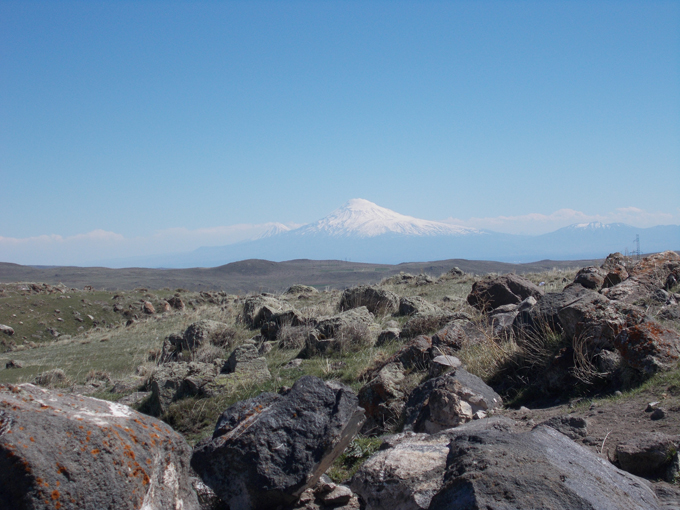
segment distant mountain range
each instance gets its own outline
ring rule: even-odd
[[[354,199],[321,220],[295,229],[278,224],[257,239],[220,247],[203,247],[188,253],[118,261],[129,266],[180,268],[197,267],[214,267],[236,261],[256,258],[274,261],[301,259],[326,260],[344,260],[369,263],[390,264],[439,260],[458,258],[521,263],[546,259],[561,260],[602,258],[612,252],[634,248],[636,236],[640,236],[641,250],[646,253],[680,248],[680,226],[674,225],[639,228],[619,223],[603,224],[598,222],[572,225],[547,234],[535,236],[504,234],[405,216],[362,199]]]

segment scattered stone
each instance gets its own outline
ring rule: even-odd
[[[24,367],[23,362],[22,362],[18,360],[10,360],[6,363],[5,367],[6,369],[10,369],[23,368]]]
[[[418,314],[441,314],[442,312],[439,308],[433,305],[421,297],[415,296],[403,297],[399,300],[399,308],[398,313],[403,316],[408,315],[408,316]]]
[[[338,332],[344,328],[348,328],[355,325],[359,326],[363,325],[369,327],[374,326],[374,315],[364,306],[350,309],[333,316],[319,319],[316,329],[325,339],[334,338]]]
[[[259,381],[263,381],[271,378],[266,359],[259,354],[257,346],[254,343],[246,342],[235,349],[230,355],[227,361],[222,368],[222,373],[246,375],[251,379]]]
[[[404,411],[404,430],[411,430],[418,432],[434,433],[457,426],[472,420],[474,415],[478,411],[491,411],[502,404],[501,397],[479,378],[460,368],[455,371],[424,382],[411,392]]]
[[[152,303],[148,301],[144,301],[142,305],[142,311],[147,314],[151,315],[156,313],[155,309]]]
[[[541,422],[538,426],[547,426],[552,428],[565,435],[573,440],[582,439],[588,435],[588,431],[587,429],[588,423],[586,419],[574,416],[557,416]]]
[[[458,368],[462,365],[461,361],[455,356],[441,355],[435,357],[431,362],[429,368],[429,378],[435,378]]]
[[[9,336],[15,335],[13,334],[15,333],[14,329],[9,326],[2,324],[0,324],[0,332],[1,332]]]
[[[311,286],[305,285],[297,284],[293,285],[284,292],[289,295],[291,294],[295,295],[300,294],[313,294],[318,293],[317,289]]]
[[[573,282],[581,285],[586,288],[597,290],[601,288],[607,275],[604,270],[593,266],[583,268],[577,272]]]
[[[387,328],[380,332],[377,339],[376,344],[378,346],[382,346],[389,343],[399,340],[401,330],[397,328]]]
[[[130,510],[141,508],[199,510],[198,502],[189,482],[189,458],[191,450],[182,436],[160,421],[134,411],[127,406],[77,395],[66,395],[24,384],[17,386],[0,384],[0,455],[3,460],[0,481],[0,508],[14,509],[35,508],[111,508]]]
[[[271,296],[260,295],[249,297],[245,300],[242,313],[244,322],[251,328],[260,328],[262,324],[269,320],[272,315],[283,310],[284,304],[277,299]]]
[[[313,487],[358,431],[364,419],[363,410],[357,406],[357,398],[348,388],[338,383],[324,382],[316,377],[306,376],[299,379],[285,395],[263,393],[257,397],[237,403],[225,411],[218,421],[212,438],[201,441],[194,450],[191,465],[209,487],[233,509],[247,508],[270,509],[294,503],[308,488]]]
[[[488,278],[474,283],[471,292],[467,298],[469,304],[483,311],[489,311],[503,305],[510,304],[518,304],[531,295],[538,300],[544,293],[542,289],[523,277],[514,274],[510,274],[501,276]]]
[[[203,345],[209,342],[227,328],[227,324],[221,322],[209,320],[200,320],[187,327],[182,337],[181,350],[192,352]]]
[[[365,306],[370,313],[377,315],[382,315],[394,313],[399,309],[399,299],[397,295],[389,291],[375,287],[363,285],[346,289],[343,293],[340,300],[340,310],[344,311]]]
[[[652,478],[665,478],[666,473],[677,455],[678,447],[680,443],[680,437],[657,433],[639,434],[624,442],[618,444],[616,448],[616,458],[620,467],[626,471],[636,475]],[[674,481],[672,477],[667,481]]]
[[[656,408],[651,414],[650,416],[651,420],[660,420],[666,418],[666,413],[664,409],[660,408]]]
[[[185,304],[181,298],[177,296],[173,296],[167,300],[168,303],[173,309],[182,311],[185,310]]]

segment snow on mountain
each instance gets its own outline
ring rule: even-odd
[[[438,222],[420,219],[400,214],[386,208],[381,207],[367,200],[361,199],[352,199],[343,206],[322,219],[291,232],[297,235],[324,235],[334,237],[351,237],[368,238],[388,234],[396,234],[412,236],[425,236],[483,234],[480,230]]]
[[[253,239],[262,239],[267,238],[281,234],[288,231],[292,230],[290,227],[281,223],[273,223],[270,227],[261,234]]]
[[[606,224],[599,222],[591,222],[589,223],[573,224],[563,228],[565,229],[574,230],[583,230],[597,231],[608,230],[623,227],[630,227],[622,223],[614,223]]]

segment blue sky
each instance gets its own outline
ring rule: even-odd
[[[361,197],[403,214],[513,233],[540,233],[583,220],[624,221],[639,227],[680,222],[680,2],[476,1],[426,2],[319,2],[0,1],[0,171],[3,211],[0,222],[0,260],[24,263],[80,263],[101,258],[193,249],[201,245],[224,244],[257,235],[267,223],[304,224],[321,218],[350,199]]]

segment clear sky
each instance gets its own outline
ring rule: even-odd
[[[24,263],[65,263],[168,251],[188,251],[201,245],[224,244],[258,234],[267,223],[304,224],[321,218],[350,199],[362,197],[403,214],[513,233],[540,233],[585,220],[622,221],[638,226],[680,223],[680,1],[446,1],[272,1],[268,2],[64,1],[0,1],[0,260]]]

